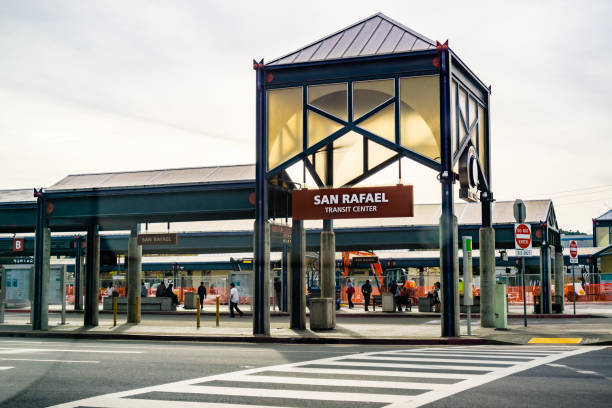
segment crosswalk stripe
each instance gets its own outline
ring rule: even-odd
[[[273,369],[276,371],[281,371],[307,373],[311,373],[315,374],[319,373],[342,374],[369,375],[407,378],[432,378],[455,379],[468,379],[477,376],[477,374],[451,373],[440,373],[418,372],[387,371],[381,370],[372,371],[370,370],[349,369],[327,368],[315,368],[293,367],[294,368],[280,369]]]
[[[491,364],[499,365],[500,364],[519,364],[522,362],[514,362],[495,360],[482,360],[460,359],[430,359],[419,357],[407,357],[403,356],[386,357],[370,356],[361,356],[357,358],[360,360],[374,360],[391,361],[389,362],[398,361],[396,362],[405,361],[430,362],[437,363],[447,362],[448,363],[476,363],[484,365]],[[470,366],[468,367],[464,367],[470,369],[474,366]]]
[[[228,408],[228,403],[219,403],[183,401],[176,401],[141,399],[104,398],[93,401],[84,400],[80,401],[82,407],[87,407],[90,402],[96,408],[166,408],[170,407],[175,408]],[[267,405],[235,404],[231,404],[231,408],[271,408]],[[76,407],[80,405],[58,405],[57,408],[62,407]],[[292,408],[290,407],[276,406],[273,408]]]
[[[280,389],[276,390],[239,387],[240,396],[259,397],[290,398],[306,400],[339,401],[370,402],[391,403],[398,399],[395,395],[373,394],[368,394],[356,392],[333,392],[315,391],[293,390]],[[214,394],[225,395],[237,389],[234,387],[222,387],[191,385],[182,385],[173,387],[171,392],[176,393],[209,394]],[[154,391],[169,391],[164,387],[160,387]]]
[[[436,348],[368,352],[250,369],[104,395],[58,405],[54,408],[68,408],[93,406],[103,408],[166,408],[170,406],[178,408],[206,407],[211,408],[227,407],[228,402],[221,402],[220,398],[230,397],[234,398],[230,406],[254,408],[272,405],[276,407],[283,404],[283,399],[304,401],[304,404],[318,405],[351,403],[382,404],[389,408],[417,407],[519,372],[571,356],[603,348],[599,347],[528,349],[517,347],[514,354],[510,348],[478,346],[451,347],[449,354],[442,349]],[[416,390],[401,394],[381,391],[385,389]],[[514,358],[518,361],[495,360],[495,356]],[[487,359],[479,360],[469,360],[480,355],[468,353],[481,353]],[[339,377],[333,380],[317,377],[326,375]],[[246,403],[240,398],[247,398],[249,403],[260,405],[239,405]],[[198,401],[175,401],[178,399],[193,399]],[[411,364],[406,361],[424,363]],[[482,365],[464,365],[469,363]]]
[[[350,380],[338,379],[334,379],[332,383],[329,379],[311,378],[281,377],[280,376],[232,375],[231,374],[218,379],[240,382],[275,383],[284,384],[307,385],[319,385],[323,386],[332,385],[342,387],[352,387],[387,388],[391,389],[408,388],[418,390],[429,390],[435,387],[444,386],[444,384],[428,383],[418,383],[414,382],[408,383],[392,381]]]
[[[425,365],[417,364],[385,363],[384,365],[380,363],[358,362],[331,361],[322,364],[331,366],[338,365],[342,365],[353,364],[362,367],[380,367],[395,368],[422,369],[442,369],[450,371],[491,371],[491,370],[500,367],[472,366],[466,367],[448,366],[441,364],[429,364]]]
[[[495,361],[510,361],[508,360],[502,360],[505,358],[513,360],[517,360],[526,361],[531,360],[538,357],[528,356],[521,356],[499,355],[494,354],[472,353],[413,353],[404,353],[399,356],[393,357],[412,356],[443,357],[471,357],[473,358],[478,357],[495,358]],[[389,356],[385,354],[383,355],[380,356],[389,357]],[[373,356],[377,356],[380,354],[372,355]]]

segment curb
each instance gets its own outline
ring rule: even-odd
[[[405,313],[387,312],[375,312],[379,314],[367,313],[352,313],[348,314],[340,313],[335,314],[337,318],[375,318],[379,317],[392,318],[441,318],[439,313],[424,313],[409,312]],[[608,318],[608,316],[592,314],[528,314],[526,319],[574,319],[597,318]],[[179,316],[196,316],[196,311],[141,311],[142,315]],[[30,313],[29,309],[6,309],[5,313]],[[271,312],[269,316],[274,317],[284,316],[288,317],[290,313],[284,312]],[[523,319],[523,314],[508,314],[507,319]],[[207,311],[203,311],[200,316],[215,316],[216,312]],[[83,311],[77,310],[68,310],[66,314],[83,314]],[[112,315],[112,311],[99,310],[99,314]],[[222,311],[219,316],[230,316],[228,311]],[[49,314],[58,314],[62,311],[56,310],[50,310]],[[479,319],[481,314],[471,314],[472,318]],[[252,311],[245,311],[244,316],[252,316]],[[468,316],[464,313],[460,313],[460,318],[465,318]],[[122,311],[117,315],[126,315],[128,312]],[[306,313],[307,317],[310,314]]]
[[[425,338],[421,339],[415,338],[408,339],[394,338],[344,338],[332,337],[326,338],[318,337],[314,338],[296,337],[276,337],[262,336],[242,337],[220,336],[197,336],[163,335],[119,334],[87,333],[28,332],[0,332],[0,337],[25,338],[81,339],[94,340],[121,340],[144,341],[168,341],[201,342],[209,343],[214,342],[247,343],[274,344],[342,344],[375,345],[517,345],[517,343],[507,342],[483,338]]]

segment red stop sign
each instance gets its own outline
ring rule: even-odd
[[[577,242],[575,241],[570,241],[570,254],[571,258],[576,258],[578,254],[578,249]]]
[[[522,249],[526,249],[530,247],[531,243],[531,229],[529,225],[523,224],[519,224],[515,226],[515,240],[518,248]]]

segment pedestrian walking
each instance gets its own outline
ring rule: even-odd
[[[372,291],[372,287],[369,280],[365,280],[367,281],[361,286],[361,291],[364,297],[365,311],[369,311],[369,306],[371,293]]]
[[[278,277],[274,277],[274,290],[276,298],[276,301],[279,311],[281,310],[281,283]]]
[[[401,286],[397,285],[396,284],[396,289],[394,295],[395,303],[398,312],[402,312],[402,301],[401,290]]]
[[[347,281],[347,291],[348,305],[349,309],[351,309],[355,306],[354,305],[352,301],[352,297],[355,292],[355,289],[353,284],[349,278]]]
[[[106,293],[108,297],[112,297],[113,293],[113,287],[112,283],[109,283],[107,289]]]
[[[201,311],[203,308],[203,303],[205,299],[207,294],[206,289],[203,282],[201,282],[199,287],[198,288],[198,292],[200,307]]]
[[[144,282],[141,282],[141,297],[147,297],[147,289]]]
[[[234,308],[239,314],[241,318],[243,316],[243,312],[238,308],[239,298],[239,294],[238,290],[235,286],[234,282],[231,282],[230,285],[231,289],[230,290],[230,297],[229,301],[230,305],[230,315],[233,319],[235,317]]]

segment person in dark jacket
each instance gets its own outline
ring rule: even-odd
[[[173,306],[177,306],[179,304],[177,294],[176,296],[173,292],[173,284],[169,284],[166,290],[166,294],[165,296],[170,298]]]
[[[276,298],[276,301],[279,311],[281,310],[281,283],[278,277],[274,277],[274,290]]]
[[[199,287],[198,288],[198,293],[200,305],[200,308],[203,309],[203,302],[205,299],[207,294],[206,289],[203,282],[201,282]]]
[[[365,311],[369,311],[369,306],[371,293],[372,291],[372,287],[369,280],[365,280],[367,281],[361,286],[361,291],[364,297]]]
[[[156,291],[156,297],[165,297],[166,295],[166,287],[163,281],[157,286]]]

